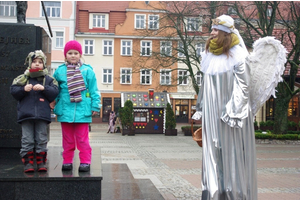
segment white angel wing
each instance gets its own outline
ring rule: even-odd
[[[254,42],[253,47],[253,51],[246,59],[246,64],[250,69],[250,82],[249,87],[250,99],[251,109],[254,116],[257,112],[270,97],[272,94],[274,98],[276,98],[275,94],[278,83],[282,81],[282,75],[285,69],[284,65],[286,62],[286,55],[287,51],[280,42],[273,37],[267,37],[261,38]]]

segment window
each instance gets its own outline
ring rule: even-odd
[[[112,69],[103,69],[103,79],[102,83],[107,84],[108,84],[112,83]]]
[[[196,77],[197,85],[201,86],[202,79],[202,75],[200,71],[198,71],[196,75]]]
[[[160,44],[160,52],[161,56],[171,56],[172,54],[172,42],[170,41],[161,41]]]
[[[84,40],[84,54],[89,55],[93,55],[94,53],[94,40]]]
[[[197,43],[196,46],[197,56],[201,57],[200,56],[200,54],[203,50],[204,52],[205,47],[205,43]]]
[[[111,40],[103,40],[103,55],[113,55],[113,41]]]
[[[15,1],[0,1],[0,16],[16,16],[16,5]]]
[[[163,85],[170,85],[171,83],[171,70],[169,70],[163,69],[162,71],[161,69],[160,78],[160,84]]]
[[[147,122],[147,112],[134,112],[134,122]]]
[[[181,85],[187,85],[188,83],[187,79],[187,75],[188,75],[186,70],[179,70],[178,73],[178,83]]]
[[[145,29],[146,27],[146,15],[136,14],[135,17],[135,28],[138,29]]]
[[[140,75],[141,76],[140,79],[141,77],[140,82],[142,84],[151,84],[151,77],[152,75],[151,70],[147,69],[142,69]]]
[[[49,17],[60,17],[61,15],[61,2],[59,1],[43,1],[44,3],[48,18]],[[45,14],[42,8],[42,16],[45,16]]]
[[[101,28],[105,28],[105,16],[103,13],[102,15],[98,14],[93,14],[93,27]]]
[[[185,57],[184,51],[184,47],[182,42],[179,42],[178,45],[178,57]]]
[[[299,96],[295,96],[289,101],[288,108],[288,117],[298,117],[299,115]]]
[[[152,47],[152,41],[141,41],[141,56],[149,56],[151,55]]]
[[[115,113],[119,113],[119,110],[121,106],[121,98],[116,98],[115,96],[114,101],[114,109]]]
[[[132,76],[132,70],[129,68],[121,68],[120,71],[121,76],[120,81],[121,84],[131,84]]]
[[[198,17],[190,17],[188,18],[187,19],[187,23],[186,21],[187,27],[187,31],[200,31],[200,18]]]
[[[64,36],[63,38],[64,34],[63,32],[55,32],[56,36],[56,40],[54,41],[56,41],[55,46],[57,48],[63,48],[64,46],[63,47],[64,43]]]
[[[159,29],[159,15],[149,15],[148,18],[148,28],[151,29],[155,30]]]
[[[132,54],[132,41],[130,40],[121,40],[121,55],[126,56],[131,56]]]
[[[102,122],[107,122],[109,121],[109,117],[110,113],[112,110],[112,98],[106,98],[104,96],[102,100],[104,101],[101,101],[102,105],[102,111],[103,115]]]

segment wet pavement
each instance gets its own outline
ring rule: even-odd
[[[107,134],[107,124],[91,124],[90,142],[93,149],[101,149],[101,157],[103,168],[102,195],[102,199],[107,200],[124,199],[159,199],[160,195],[167,200],[186,200],[201,199],[201,175],[202,149],[192,140],[191,136],[184,136],[180,129],[181,125],[187,125],[185,124],[177,125],[178,132],[178,136],[165,136],[161,134],[149,135],[151,134],[137,134],[134,136],[123,136],[119,133]],[[258,200],[300,200],[300,145],[282,144],[256,144],[257,154],[258,196]],[[53,122],[50,129],[50,141],[48,144],[49,148],[57,148],[61,147],[61,132],[59,123]],[[117,171],[126,170],[127,166],[130,171],[133,178],[126,178],[126,192],[120,192],[122,177]],[[149,189],[148,193],[137,197],[131,187],[137,187],[138,184],[141,190],[145,190]],[[109,180],[105,180],[105,174],[110,174]],[[119,170],[111,170],[116,167]]]

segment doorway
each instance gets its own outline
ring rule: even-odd
[[[189,110],[188,107],[188,100],[184,99],[182,100],[176,100],[175,102],[176,106],[175,104],[175,110],[176,122],[181,123],[188,123]]]

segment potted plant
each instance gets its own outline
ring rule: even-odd
[[[127,100],[124,105],[124,107],[120,109],[120,115],[122,127],[122,135],[134,136],[135,134],[135,132],[133,124],[134,119],[133,112],[133,103],[129,100]]]
[[[187,125],[189,126],[182,126],[181,129],[184,134],[184,136],[192,136],[192,132],[191,125]],[[199,128],[201,128],[201,125],[195,125],[197,126],[193,126],[193,130],[194,132]]]
[[[176,121],[174,113],[172,108],[170,104],[168,103],[167,102],[166,113],[166,118],[165,129],[166,127],[165,134],[167,136],[176,136],[177,134],[177,129],[175,129],[176,125]]]

